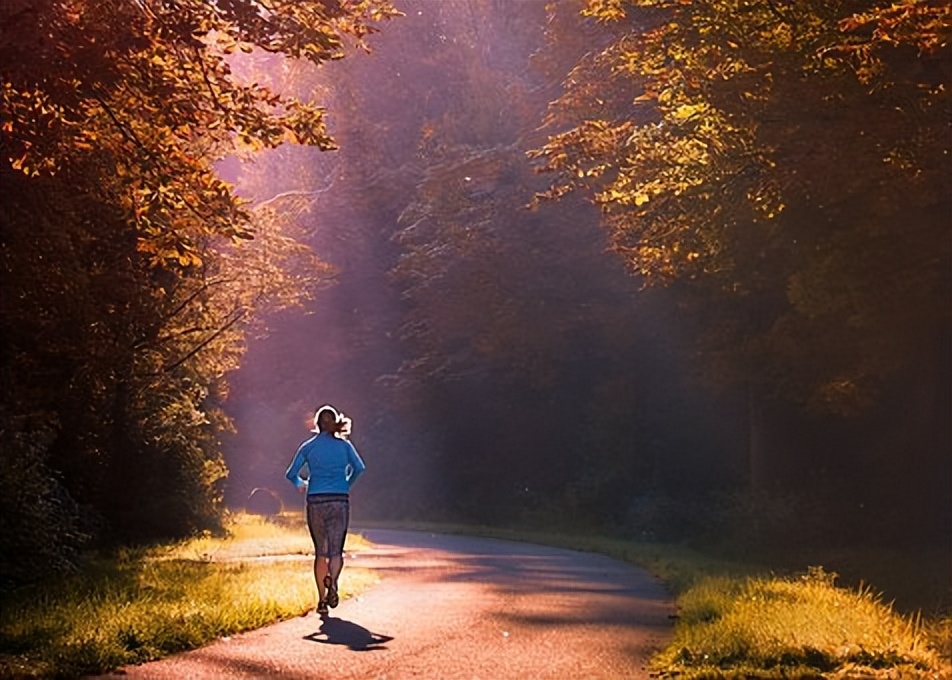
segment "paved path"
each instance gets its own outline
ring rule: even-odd
[[[347,565],[378,570],[382,581],[358,598],[345,600],[323,620],[314,613],[214,643],[201,649],[120,671],[124,678],[252,678],[398,680],[406,678],[489,680],[646,678],[646,659],[670,637],[673,606],[660,584],[642,570],[604,556],[506,541],[390,530],[361,531],[377,547],[348,557]]]

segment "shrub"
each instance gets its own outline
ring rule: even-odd
[[[4,415],[0,427],[0,587],[6,590],[32,582],[53,574],[73,570],[79,564],[80,548],[89,540],[89,535],[81,530],[81,510],[46,464],[48,447],[56,435],[55,423],[51,420],[28,422],[23,419],[15,420]]]

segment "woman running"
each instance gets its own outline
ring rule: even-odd
[[[346,439],[350,429],[350,421],[342,416],[331,405],[318,408],[314,416],[315,434],[300,446],[286,472],[286,477],[299,489],[307,493],[307,524],[315,547],[314,574],[319,596],[317,611],[322,616],[339,603],[338,579],[343,567],[343,550],[349,524],[349,490],[366,467],[353,445]],[[305,465],[309,468],[307,481],[298,474]]]

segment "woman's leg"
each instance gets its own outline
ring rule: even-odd
[[[327,531],[328,559],[328,574],[325,584],[328,590],[327,597],[327,602],[330,607],[336,607],[339,600],[338,595],[338,580],[343,567],[343,550],[349,523],[349,504],[346,500],[329,504],[328,513],[325,518],[325,526]]]
[[[318,610],[320,614],[326,606],[327,596],[325,586],[325,579],[328,572],[327,555],[327,532],[323,514],[319,505],[315,503],[307,503],[307,521],[315,552],[313,571],[318,594]]]
[[[324,602],[326,598],[324,579],[328,574],[328,560],[324,557],[320,555],[315,555],[314,566],[314,574],[319,596],[319,602]]]
[[[343,567],[343,556],[341,555],[330,557],[328,561],[329,563],[327,570],[331,578],[332,582],[336,585]]]

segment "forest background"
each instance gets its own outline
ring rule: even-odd
[[[650,540],[717,540],[737,550],[825,545],[948,551],[952,525],[952,390],[950,8],[943,2],[763,2],[408,0],[390,5],[383,1],[294,3],[262,18],[250,2],[22,2],[3,5],[0,62],[4,77],[2,133],[2,451],[3,584],[8,588],[75,565],[84,547],[144,542],[217,529],[227,507],[242,507],[254,487],[270,488],[290,506],[300,500],[282,476],[316,406],[331,401],[355,419],[354,441],[371,468],[355,492],[356,519],[423,519],[587,529]]]

